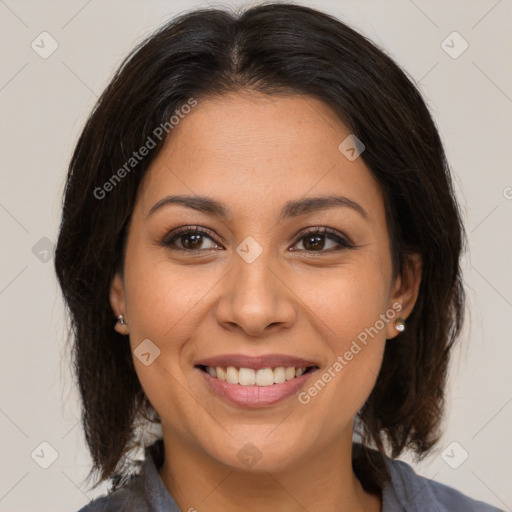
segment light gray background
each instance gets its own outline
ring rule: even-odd
[[[90,462],[79,423],[78,397],[70,373],[65,346],[66,326],[64,310],[54,275],[52,256],[44,237],[55,243],[60,215],[60,201],[68,160],[84,121],[121,59],[144,36],[180,11],[208,4],[188,1],[56,1],[0,0],[0,37],[4,49],[0,77],[2,187],[0,197],[2,256],[0,271],[0,299],[2,320],[0,424],[1,438],[0,511],[74,511],[106,488],[90,493],[82,482]],[[450,1],[403,0],[383,1],[343,1],[313,0],[303,3],[326,11],[356,27],[387,50],[408,72],[419,85],[436,118],[453,170],[469,236],[469,255],[463,260],[472,323],[467,323],[462,345],[452,363],[445,434],[434,453],[416,467],[418,472],[506,510],[512,510],[512,439],[511,332],[512,188],[510,165],[512,94],[510,63],[512,6],[510,0]],[[444,40],[456,30],[470,46],[455,60],[441,47]],[[33,40],[42,47],[40,33],[47,30],[60,46],[45,60],[30,47]],[[30,456],[40,463],[51,462],[51,448],[38,446],[45,440],[59,455],[48,469],[42,469]],[[457,53],[463,42],[452,35],[446,42]],[[209,5],[246,5],[226,2]],[[466,451],[470,456],[461,464]]]

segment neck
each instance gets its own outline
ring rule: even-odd
[[[382,505],[381,496],[368,493],[363,489],[352,468],[352,432],[313,455],[307,454],[284,470],[272,471],[251,469],[243,470],[225,465],[197,448],[185,443],[164,427],[164,463],[159,470],[162,479],[170,494],[183,511],[199,510],[241,512],[265,510],[277,510],[284,512],[320,511],[325,512],[380,512]]]

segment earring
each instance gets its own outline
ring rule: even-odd
[[[396,319],[393,324],[396,330],[400,332],[403,332],[405,329],[405,320],[401,317],[400,317]]]
[[[127,325],[125,321],[124,317],[121,313],[117,318],[117,320],[120,324],[121,325]]]

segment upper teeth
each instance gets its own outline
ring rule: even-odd
[[[288,367],[265,368],[256,370],[249,368],[237,368],[232,366],[224,367],[213,367],[207,366],[206,370],[211,376],[232,384],[266,386],[282,383],[300,376],[306,371],[306,367],[295,368],[294,366]]]

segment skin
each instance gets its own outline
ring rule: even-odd
[[[148,338],[160,349],[160,356],[147,366],[134,357],[134,364],[143,389],[162,420],[166,462],[159,470],[164,483],[182,510],[235,511],[381,511],[381,496],[364,492],[351,467],[353,420],[374,387],[386,344],[399,333],[390,321],[307,405],[292,397],[272,406],[250,409],[228,404],[211,391],[194,365],[198,358],[230,353],[259,354],[282,353],[316,361],[320,369],[315,380],[346,352],[357,335],[398,302],[402,307],[401,316],[407,318],[416,302],[422,267],[418,255],[411,255],[403,275],[394,278],[382,191],[361,158],[350,162],[337,147],[351,132],[323,102],[303,95],[273,96],[241,91],[199,101],[198,105],[176,126],[142,181],[130,223],[123,275],[116,274],[111,285],[111,302],[115,315],[124,314],[127,326],[116,325],[118,332],[128,334],[132,349]],[[336,206],[279,221],[280,210],[286,201],[332,194],[344,195],[364,208],[366,218],[351,207]],[[148,216],[152,206],[169,194],[208,195],[229,207],[229,220],[175,204],[163,206]],[[171,232],[183,226],[207,228],[213,236],[195,244],[199,251],[173,251],[161,241]],[[355,245],[346,249],[328,237],[322,238],[324,245],[311,247],[302,235],[305,229],[328,226]],[[256,240],[264,252],[249,264],[235,250],[248,235]],[[250,441],[262,456],[250,469],[236,455]],[[175,238],[174,247],[184,247],[191,237]]]

